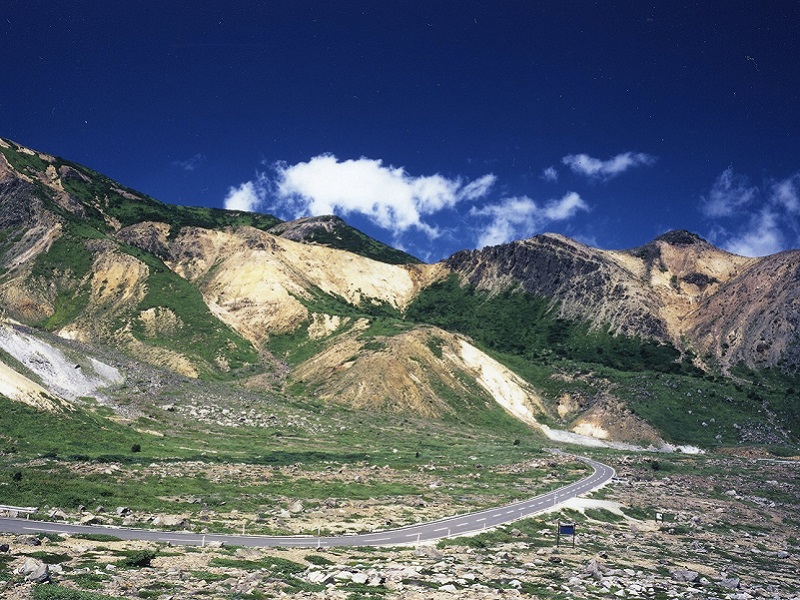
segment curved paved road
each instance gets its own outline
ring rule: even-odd
[[[167,542],[180,545],[203,545],[213,542],[229,545],[255,547],[323,547],[346,546],[387,546],[438,540],[444,538],[478,532],[550,509],[562,502],[602,486],[615,475],[614,469],[604,464],[585,457],[577,457],[591,466],[595,472],[585,478],[553,491],[527,500],[481,511],[401,528],[361,534],[322,537],[306,536],[272,536],[221,534],[202,534],[121,528],[104,526],[90,526],[6,518],[0,518],[0,531],[18,534],[28,534],[36,532],[110,534],[122,539]]]

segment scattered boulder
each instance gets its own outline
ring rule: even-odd
[[[184,517],[171,515],[158,515],[153,519],[152,524],[156,526],[169,527],[186,527],[188,524],[187,520]]]
[[[33,546],[37,546],[41,545],[41,541],[38,537],[30,535],[20,535],[22,536],[17,536],[16,540],[19,544],[24,545]]]
[[[50,574],[48,565],[38,560],[32,558],[28,558],[21,567],[16,570],[16,574],[23,575],[25,576],[25,581],[35,583],[43,583],[49,580]]]
[[[327,584],[332,582],[333,580],[332,576],[322,571],[311,571],[306,577],[307,581],[313,584]]]
[[[722,587],[732,590],[738,589],[740,585],[740,579],[737,577],[731,577],[727,578],[724,578],[717,583]]]
[[[699,578],[699,572],[686,569],[677,569],[671,571],[670,574],[673,580],[677,581],[686,582],[696,582]]]
[[[59,508],[52,508],[48,513],[48,517],[52,520],[64,520],[67,518],[67,514],[63,510]]]
[[[415,549],[414,554],[416,556],[421,556],[430,558],[436,560],[440,560],[444,558],[444,554],[437,549],[436,547],[428,545],[423,545]]]
[[[95,515],[90,514],[82,517],[80,520],[80,524],[84,525],[88,525],[99,524],[103,522],[102,518]]]
[[[593,578],[600,581],[603,577],[602,570],[603,570],[601,566],[595,558],[592,558],[587,564],[583,571],[583,573],[590,575]]]

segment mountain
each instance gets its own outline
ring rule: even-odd
[[[0,368],[15,384],[0,388],[1,396],[52,410],[81,409],[81,398],[104,394],[97,385],[77,394],[58,386],[59,377],[39,368],[28,349],[38,343],[65,353],[60,344],[76,344],[74,351],[119,371],[120,377],[93,378],[106,386],[128,386],[132,395],[156,401],[159,382],[174,376],[222,386],[236,397],[238,390],[325,402],[360,411],[378,411],[495,428],[519,422],[553,439],[585,443],[676,444],[710,446],[742,443],[795,444],[800,434],[798,303],[798,252],[755,259],[728,254],[688,231],[671,231],[636,249],[603,251],[553,233],[455,255],[430,265],[370,238],[332,215],[285,222],[269,215],[164,204],[78,164],[0,140],[0,316],[7,333],[0,336]],[[160,370],[132,390],[133,373]],[[83,361],[80,372],[111,371]]]

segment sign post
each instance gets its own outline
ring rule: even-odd
[[[559,521],[557,527],[557,547],[560,543],[560,536],[563,535],[567,536],[572,535],[572,546],[575,547],[575,523],[563,523]]]

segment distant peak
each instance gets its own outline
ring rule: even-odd
[[[698,235],[686,230],[671,230],[655,238],[655,241],[662,241],[675,246],[686,246],[701,243],[709,243]]]

